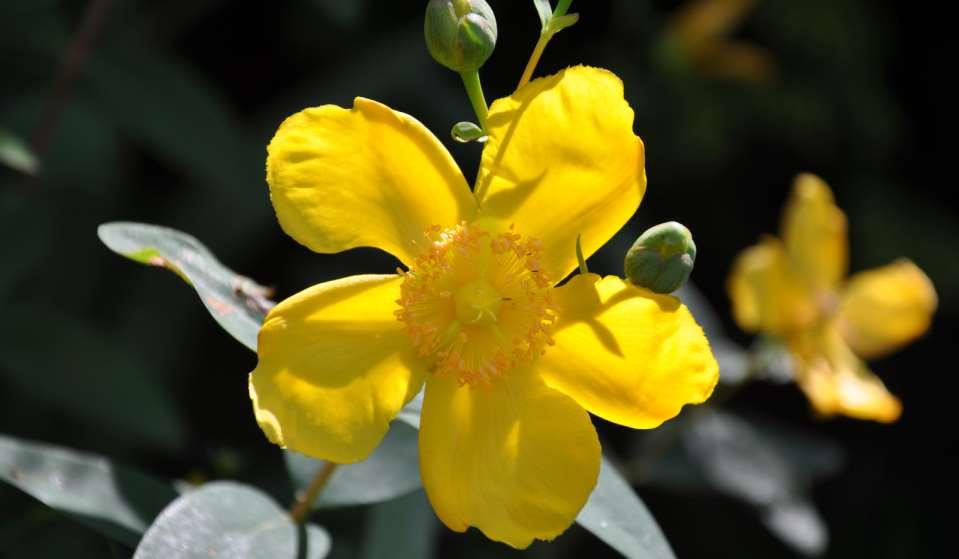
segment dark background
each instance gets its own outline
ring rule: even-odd
[[[422,2],[324,1],[242,2],[219,0],[111,2],[101,31],[70,89],[57,100],[55,83],[71,37],[81,25],[87,3],[49,0],[3,0],[0,14],[0,126],[27,138],[49,137],[38,179],[0,170],[0,433],[97,452],[166,478],[233,478],[255,482],[282,498],[289,495],[280,452],[264,440],[251,415],[246,378],[256,357],[221,331],[176,276],[146,269],[111,254],[95,237],[98,223],[125,219],[167,225],[197,236],[231,268],[278,289],[278,297],[343,274],[392,271],[391,258],[370,249],[332,256],[314,255],[284,235],[273,217],[264,177],[265,147],[281,119],[306,106],[333,103],[349,106],[354,96],[372,97],[423,121],[449,148],[472,180],[480,146],[453,144],[446,130],[473,115],[457,76],[432,62],[422,41]],[[724,79],[670,64],[661,54],[662,23],[678,2],[632,0],[573,2],[581,23],[555,37],[540,65],[539,76],[577,62],[609,68],[623,78],[647,152],[648,191],[637,216],[618,238],[590,261],[593,271],[619,274],[622,251],[644,226],[674,218],[691,228],[700,250],[693,279],[723,317],[735,340],[748,342],[730,321],[724,283],[734,256],[764,233],[774,233],[793,176],[811,171],[828,181],[849,218],[852,272],[908,256],[931,276],[941,299],[932,332],[903,351],[870,365],[904,404],[903,418],[895,425],[813,418],[795,386],[753,383],[728,403],[734,410],[776,418],[831,438],[846,450],[845,469],[814,487],[813,498],[831,530],[829,557],[940,557],[950,555],[957,465],[955,327],[959,312],[954,135],[957,123],[954,26],[946,16],[906,2],[854,0],[762,0],[733,37],[766,48],[775,62],[775,76],[763,83]],[[679,557],[794,557],[794,552],[770,535],[747,506],[725,496],[679,494],[651,485],[640,490]],[[0,490],[0,556],[110,556],[100,537],[5,487]],[[491,1],[499,20],[500,43],[482,73],[488,100],[508,94],[518,79],[540,28],[531,2]],[[533,546],[533,556],[614,555],[576,526],[554,544]],[[508,556],[505,546],[443,531],[439,556]],[[348,541],[365,511],[353,509],[320,517],[336,540]],[[627,455],[637,435],[601,424],[612,447]],[[45,120],[52,105],[60,108],[57,118]]]

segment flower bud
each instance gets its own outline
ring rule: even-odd
[[[486,61],[493,52],[497,37],[497,24],[492,10],[485,0],[430,0],[427,7],[424,28],[425,38],[429,52],[437,62],[457,72],[469,72],[478,70]]]
[[[696,247],[690,231],[679,222],[667,222],[649,228],[638,238],[626,254],[625,261],[625,275],[633,284],[647,288],[656,293],[671,293],[686,283],[693,269],[696,256]]]
[[[461,143],[466,143],[476,141],[481,143],[486,141],[488,135],[479,126],[471,122],[458,122],[452,127],[451,134],[454,140]]]

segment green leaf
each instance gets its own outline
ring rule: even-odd
[[[393,499],[421,487],[421,482],[419,474],[417,431],[403,423],[394,423],[385,437],[369,458],[359,463],[338,466],[314,506],[318,508],[324,508],[376,503]],[[295,486],[299,490],[305,489],[323,465],[323,461],[310,458],[300,454],[287,451],[286,456],[287,466]]]
[[[131,546],[135,545],[150,524],[168,503],[177,497],[172,487],[134,471],[113,465],[108,459],[44,444],[23,441],[0,435],[0,479],[18,488],[48,506],[73,517],[103,534]]]
[[[170,228],[138,223],[116,222],[99,225],[98,235],[103,243],[116,253],[141,263],[168,268],[194,287],[208,311],[225,330],[249,349],[256,351],[257,334],[266,314],[274,304],[269,298],[272,290],[236,273],[222,265],[209,250],[193,237]]]
[[[534,0],[534,5],[541,21],[541,30],[545,33],[548,27],[553,12],[552,11],[550,0]]]
[[[323,529],[313,525],[297,526],[285,512],[265,494],[255,488],[234,482],[213,482],[182,495],[165,509],[145,534],[134,555],[134,559],[208,559],[212,557],[233,557],[269,559],[303,557],[311,559],[321,559],[329,553],[332,541]]]
[[[399,557],[406,558],[429,559],[435,556],[435,541],[440,525],[424,492],[416,491],[396,499],[380,503],[370,508],[367,518],[360,559],[390,559]]]
[[[654,519],[638,496],[622,476],[604,457],[596,487],[577,519],[578,523],[614,549],[631,559],[670,559],[674,557],[670,547]],[[397,419],[418,429],[423,397],[422,391],[398,414]]]
[[[114,342],[116,337],[84,319],[66,314],[57,308],[47,305],[10,304],[4,310],[4,320],[0,322],[0,378],[9,386],[32,401],[69,414],[71,418],[93,428],[103,431],[102,437],[112,437],[137,446],[158,445],[166,449],[178,449],[185,437],[185,427],[173,399],[149,364],[138,362]]]
[[[579,15],[575,13],[573,14],[567,14],[560,16],[555,16],[551,17],[546,30],[547,34],[553,35],[573,25],[578,22]]]
[[[658,524],[630,485],[604,456],[596,487],[576,520],[582,526],[629,559],[674,559],[674,555]]]
[[[839,470],[844,459],[838,447],[830,441],[793,428],[777,427],[775,422],[763,419],[749,421],[728,413],[702,408],[697,413],[675,421],[671,432],[657,430],[656,436],[673,438],[679,443],[668,453],[644,470],[647,481],[682,489],[704,490],[711,489],[747,503],[757,510],[760,521],[776,536],[801,553],[811,556],[819,555],[825,550],[828,540],[828,529],[807,495],[815,480],[829,476]],[[649,441],[654,447],[663,441]]]
[[[10,132],[4,129],[0,129],[0,162],[9,167],[25,174],[32,175],[36,174],[39,167],[39,162],[27,144]]]

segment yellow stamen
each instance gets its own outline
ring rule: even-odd
[[[421,357],[427,359],[436,374],[452,375],[463,384],[487,384],[541,353],[551,343],[550,332],[555,317],[550,298],[550,281],[540,269],[540,244],[511,232],[492,234],[477,225],[462,224],[445,230],[435,227],[426,232],[430,243],[417,258],[408,272],[401,272],[405,279],[402,285],[397,318],[406,325],[409,334]]]

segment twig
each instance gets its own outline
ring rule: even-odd
[[[326,462],[320,470],[319,470],[307,489],[299,496],[296,502],[292,507],[288,513],[295,523],[303,523],[311,511],[314,502],[326,485],[336,468],[337,464],[330,462]]]
[[[80,74],[95,41],[101,32],[113,0],[91,0],[88,4],[80,27],[73,37],[67,49],[66,55],[60,66],[52,95],[43,110],[40,122],[32,136],[32,147],[37,159],[41,162],[50,145],[53,135],[61,116],[69,101],[73,84]]]

